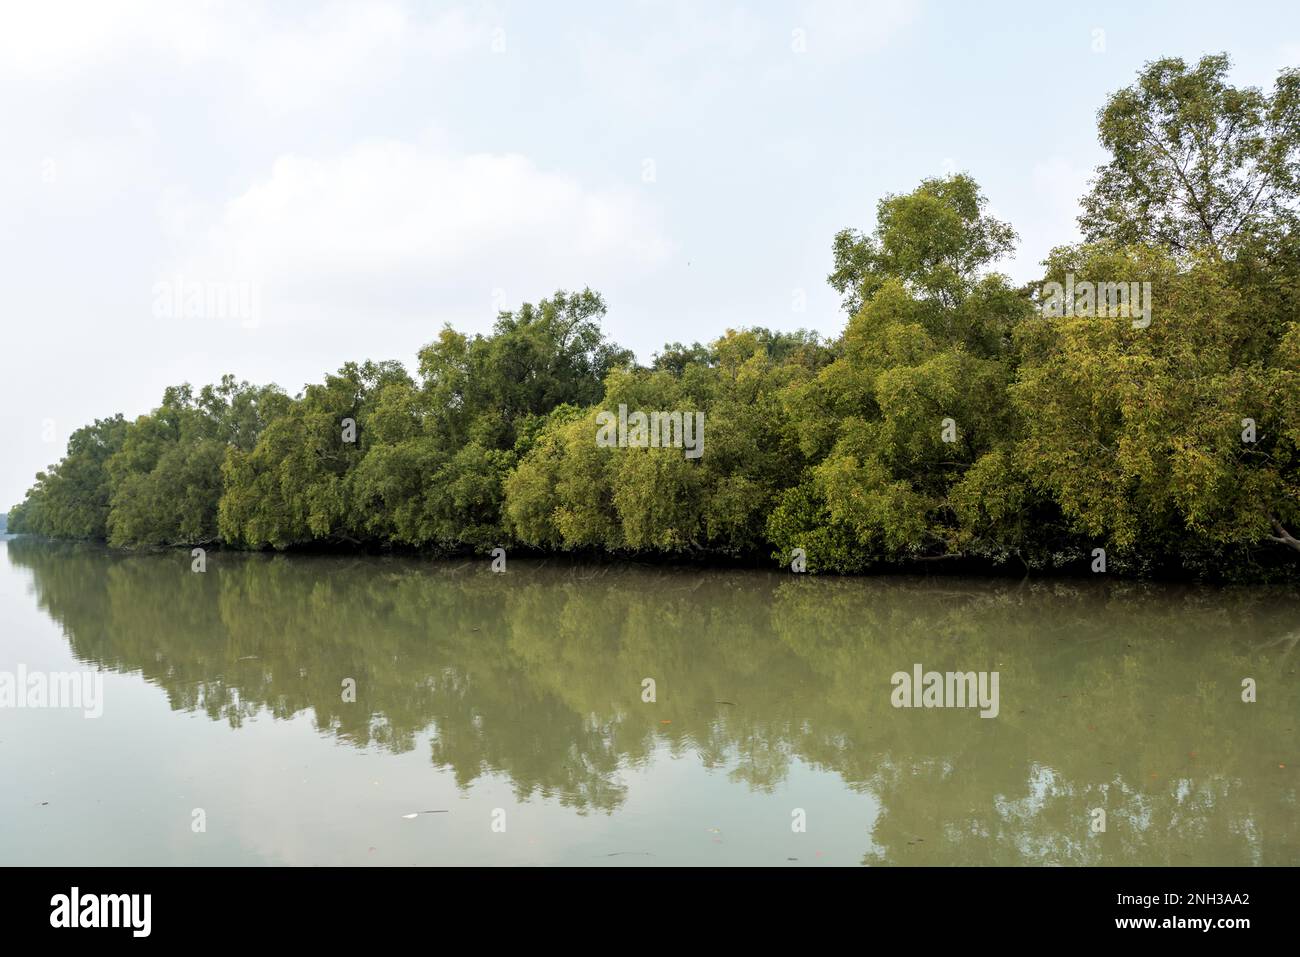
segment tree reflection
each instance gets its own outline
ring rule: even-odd
[[[616,811],[627,798],[624,770],[649,764],[661,751],[698,761],[757,791],[781,787],[795,760],[831,772],[880,803],[864,863],[1293,864],[1300,860],[1296,736],[1300,707],[1292,649],[1297,595],[1274,589],[1224,590],[1061,581],[1026,583],[956,579],[816,579],[748,572],[706,572],[511,562],[509,575],[492,575],[485,563],[459,566],[417,560],[216,554],[204,574],[193,574],[183,553],[119,554],[99,548],[19,539],[7,543],[9,560],[33,574],[35,596],[84,662],[141,676],[167,693],[171,706],[239,726],[252,714],[311,715],[320,730],[354,746],[410,751],[427,732],[432,762],[465,787],[488,772],[508,775],[519,797],[545,795],[583,813]],[[985,721],[972,710],[896,710],[889,705],[890,675],[916,662],[934,670],[999,670],[1001,716]],[[1246,675],[1259,681],[1259,702],[1242,704],[1239,684]],[[657,703],[641,702],[641,681],[656,679]],[[1096,807],[1108,814],[1104,834],[1088,828]],[[343,679],[356,679],[357,702],[343,701]]]

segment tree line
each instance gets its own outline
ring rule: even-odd
[[[1283,71],[1270,92],[1230,86],[1226,56],[1206,56],[1192,66],[1176,58],[1150,63],[1098,113],[1099,137],[1110,154],[1082,201],[1082,243],[1051,250],[1041,281],[1018,287],[991,267],[1015,246],[1013,228],[990,215],[979,186],[966,174],[923,180],[915,190],[881,199],[873,231],[844,230],[834,237],[831,284],[843,297],[847,326],[833,341],[804,330],[732,329],[708,344],[670,343],[643,366],[600,331],[606,304],[595,291],[565,292],[499,315],[491,334],[468,336],[447,327],[420,352],[414,374],[395,361],[350,363],[296,395],[226,377],[217,385],[168,387],[157,409],[130,422],[119,414],[81,428],[8,517],[9,530],[127,547],[214,544],[250,549],[329,545],[482,552],[499,545],[541,550],[790,562],[799,548],[809,571],[850,573],[939,561],[1042,570],[1094,566],[1129,574],[1253,579],[1300,575],[1300,70]],[[695,461],[670,448],[605,448],[595,442],[597,413],[625,404],[629,409],[704,411],[706,452]],[[1044,314],[1044,286],[1149,282],[1150,322],[1144,325],[1122,309]]]

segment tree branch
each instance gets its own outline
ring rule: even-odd
[[[1269,519],[1272,526],[1278,534],[1274,536],[1266,536],[1271,540],[1282,544],[1286,544],[1297,551],[1300,551],[1300,540],[1291,535],[1278,519],[1274,515],[1269,514]]]

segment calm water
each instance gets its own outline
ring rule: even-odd
[[[0,672],[102,670],[104,715],[93,720],[72,709],[0,709],[0,864],[962,864],[1299,864],[1300,599],[1293,590],[1222,590],[1093,582],[886,578],[835,580],[760,573],[588,567],[512,560],[504,576],[476,563],[210,554],[207,573],[192,574],[188,552],[126,556],[97,548],[15,539],[0,544]],[[894,709],[890,676],[919,662],[928,670],[998,671],[1000,715],[989,720],[968,709]],[[1242,703],[1242,678],[1256,679],[1258,702]],[[642,679],[654,678],[657,701],[642,702]],[[1107,813],[1105,832],[1090,829],[1096,807]],[[207,831],[194,833],[194,809],[203,809]],[[342,700],[347,678],[356,681],[356,702]],[[800,808],[807,831],[791,830]]]

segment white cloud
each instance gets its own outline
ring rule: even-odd
[[[261,41],[236,57],[250,82],[251,92],[259,99],[287,109],[325,99],[332,92],[387,76],[399,67],[403,57],[420,57],[433,63],[476,50],[488,54],[490,37],[489,19],[454,8],[426,23],[415,20],[401,5],[368,3],[328,7],[292,30],[276,29],[255,32]]]
[[[39,3],[6,5],[0,16],[0,73],[13,72],[28,80],[56,84],[84,82],[102,68],[121,66],[141,67],[172,80],[176,70],[197,69],[233,72],[244,93],[271,110],[287,110],[327,101],[339,91],[386,78],[409,56],[435,62],[478,49],[487,54],[492,25],[500,19],[490,6],[454,7],[425,18],[396,0],[327,4],[298,17],[277,15],[274,6],[236,2],[195,4],[168,0],[121,0],[111,3],[88,0],[43,0]]]
[[[363,144],[339,156],[323,159],[289,154],[276,160],[268,176],[231,201],[195,235],[195,210],[181,197],[182,209],[163,213],[172,232],[188,223],[193,255],[174,268],[189,281],[258,283],[266,322],[304,317],[350,319],[385,311],[405,314],[433,303],[454,311],[460,303],[484,317],[494,289],[506,288],[509,302],[544,295],[558,286],[601,286],[649,273],[664,262],[673,250],[659,213],[642,192],[624,188],[591,188],[566,175],[542,170],[521,154],[458,154],[439,147],[386,141]]]
[[[9,3],[0,11],[0,69],[31,75],[56,76],[97,66],[134,46],[144,37],[159,37],[185,19],[192,20],[193,11],[181,4],[128,0],[118,4],[52,0],[42,3]],[[175,32],[178,37],[189,37],[194,31],[182,29]]]

